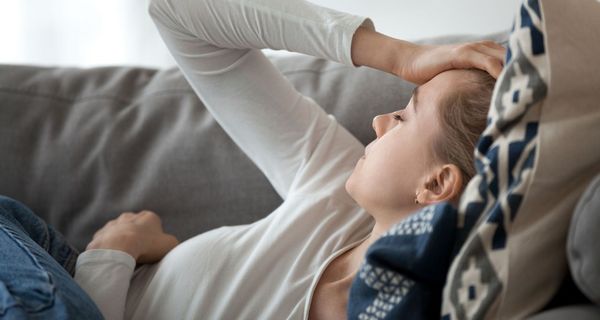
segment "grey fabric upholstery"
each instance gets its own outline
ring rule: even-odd
[[[114,67],[86,69],[3,65],[0,69],[0,193],[14,198],[29,206],[39,215],[62,232],[75,247],[83,249],[95,231],[108,221],[125,211],[152,210],[161,215],[166,231],[174,234],[182,241],[202,232],[219,226],[249,223],[266,215],[280,204],[281,200],[256,167],[229,139],[208,113],[177,69],[157,70],[128,67]],[[275,64],[299,91],[313,98],[365,144],[375,138],[370,121],[377,114],[394,110],[408,102],[413,86],[394,76],[364,67],[356,69],[336,63],[306,56],[272,58]],[[500,41],[506,40],[506,32],[484,37],[443,37],[423,42],[443,43],[485,38]]]
[[[598,175],[590,184],[578,204],[574,213],[570,227],[567,243],[567,250],[569,265],[574,281],[584,294],[593,302],[600,305],[600,251],[597,246],[600,241],[600,175]],[[597,319],[600,319],[600,311],[597,315]]]

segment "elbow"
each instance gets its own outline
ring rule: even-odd
[[[160,24],[172,28],[179,28],[183,22],[183,16],[189,15],[188,11],[192,9],[190,6],[196,6],[204,0],[193,1],[177,0],[149,0],[147,10],[149,15],[156,24]]]
[[[168,0],[149,0],[148,4],[147,11],[150,17],[156,22],[164,21],[165,20],[172,19],[172,17],[176,12],[175,8],[178,4],[176,2]]]
[[[147,10],[147,12],[152,19],[156,21],[157,16],[160,11],[160,6],[163,5],[164,5],[164,1],[160,0],[149,0]]]

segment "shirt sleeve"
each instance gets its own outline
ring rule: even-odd
[[[75,280],[93,300],[107,320],[118,320],[123,319],[125,310],[126,299],[131,279],[136,263],[134,258],[130,255],[122,251],[107,249],[96,249],[86,251],[79,255],[76,265]]]
[[[351,59],[351,42],[356,29],[361,25],[374,29],[371,19],[332,10],[299,0],[152,0],[149,11],[163,39],[184,75],[211,114],[231,138],[263,172],[280,196],[285,199],[299,173],[311,160],[311,156],[321,141],[324,134],[338,124],[332,116],[328,116],[311,98],[301,95],[264,55],[259,49],[265,48],[280,49],[307,54],[354,66]],[[356,139],[354,147],[363,146]]]

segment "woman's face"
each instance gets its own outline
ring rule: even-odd
[[[448,71],[438,75],[428,82],[417,88],[406,108],[395,112],[376,116],[373,120],[373,126],[377,138],[368,145],[365,150],[365,156],[358,160],[353,172],[346,182],[346,189],[359,205],[372,214],[384,214],[390,217],[416,209],[415,198],[418,191],[423,188],[436,164],[433,155],[433,143],[439,132],[437,108],[441,97],[460,81],[461,73],[454,71]]]

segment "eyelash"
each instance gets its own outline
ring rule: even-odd
[[[396,120],[400,121],[404,121],[404,118],[399,114],[395,114],[394,113],[393,118]]]

